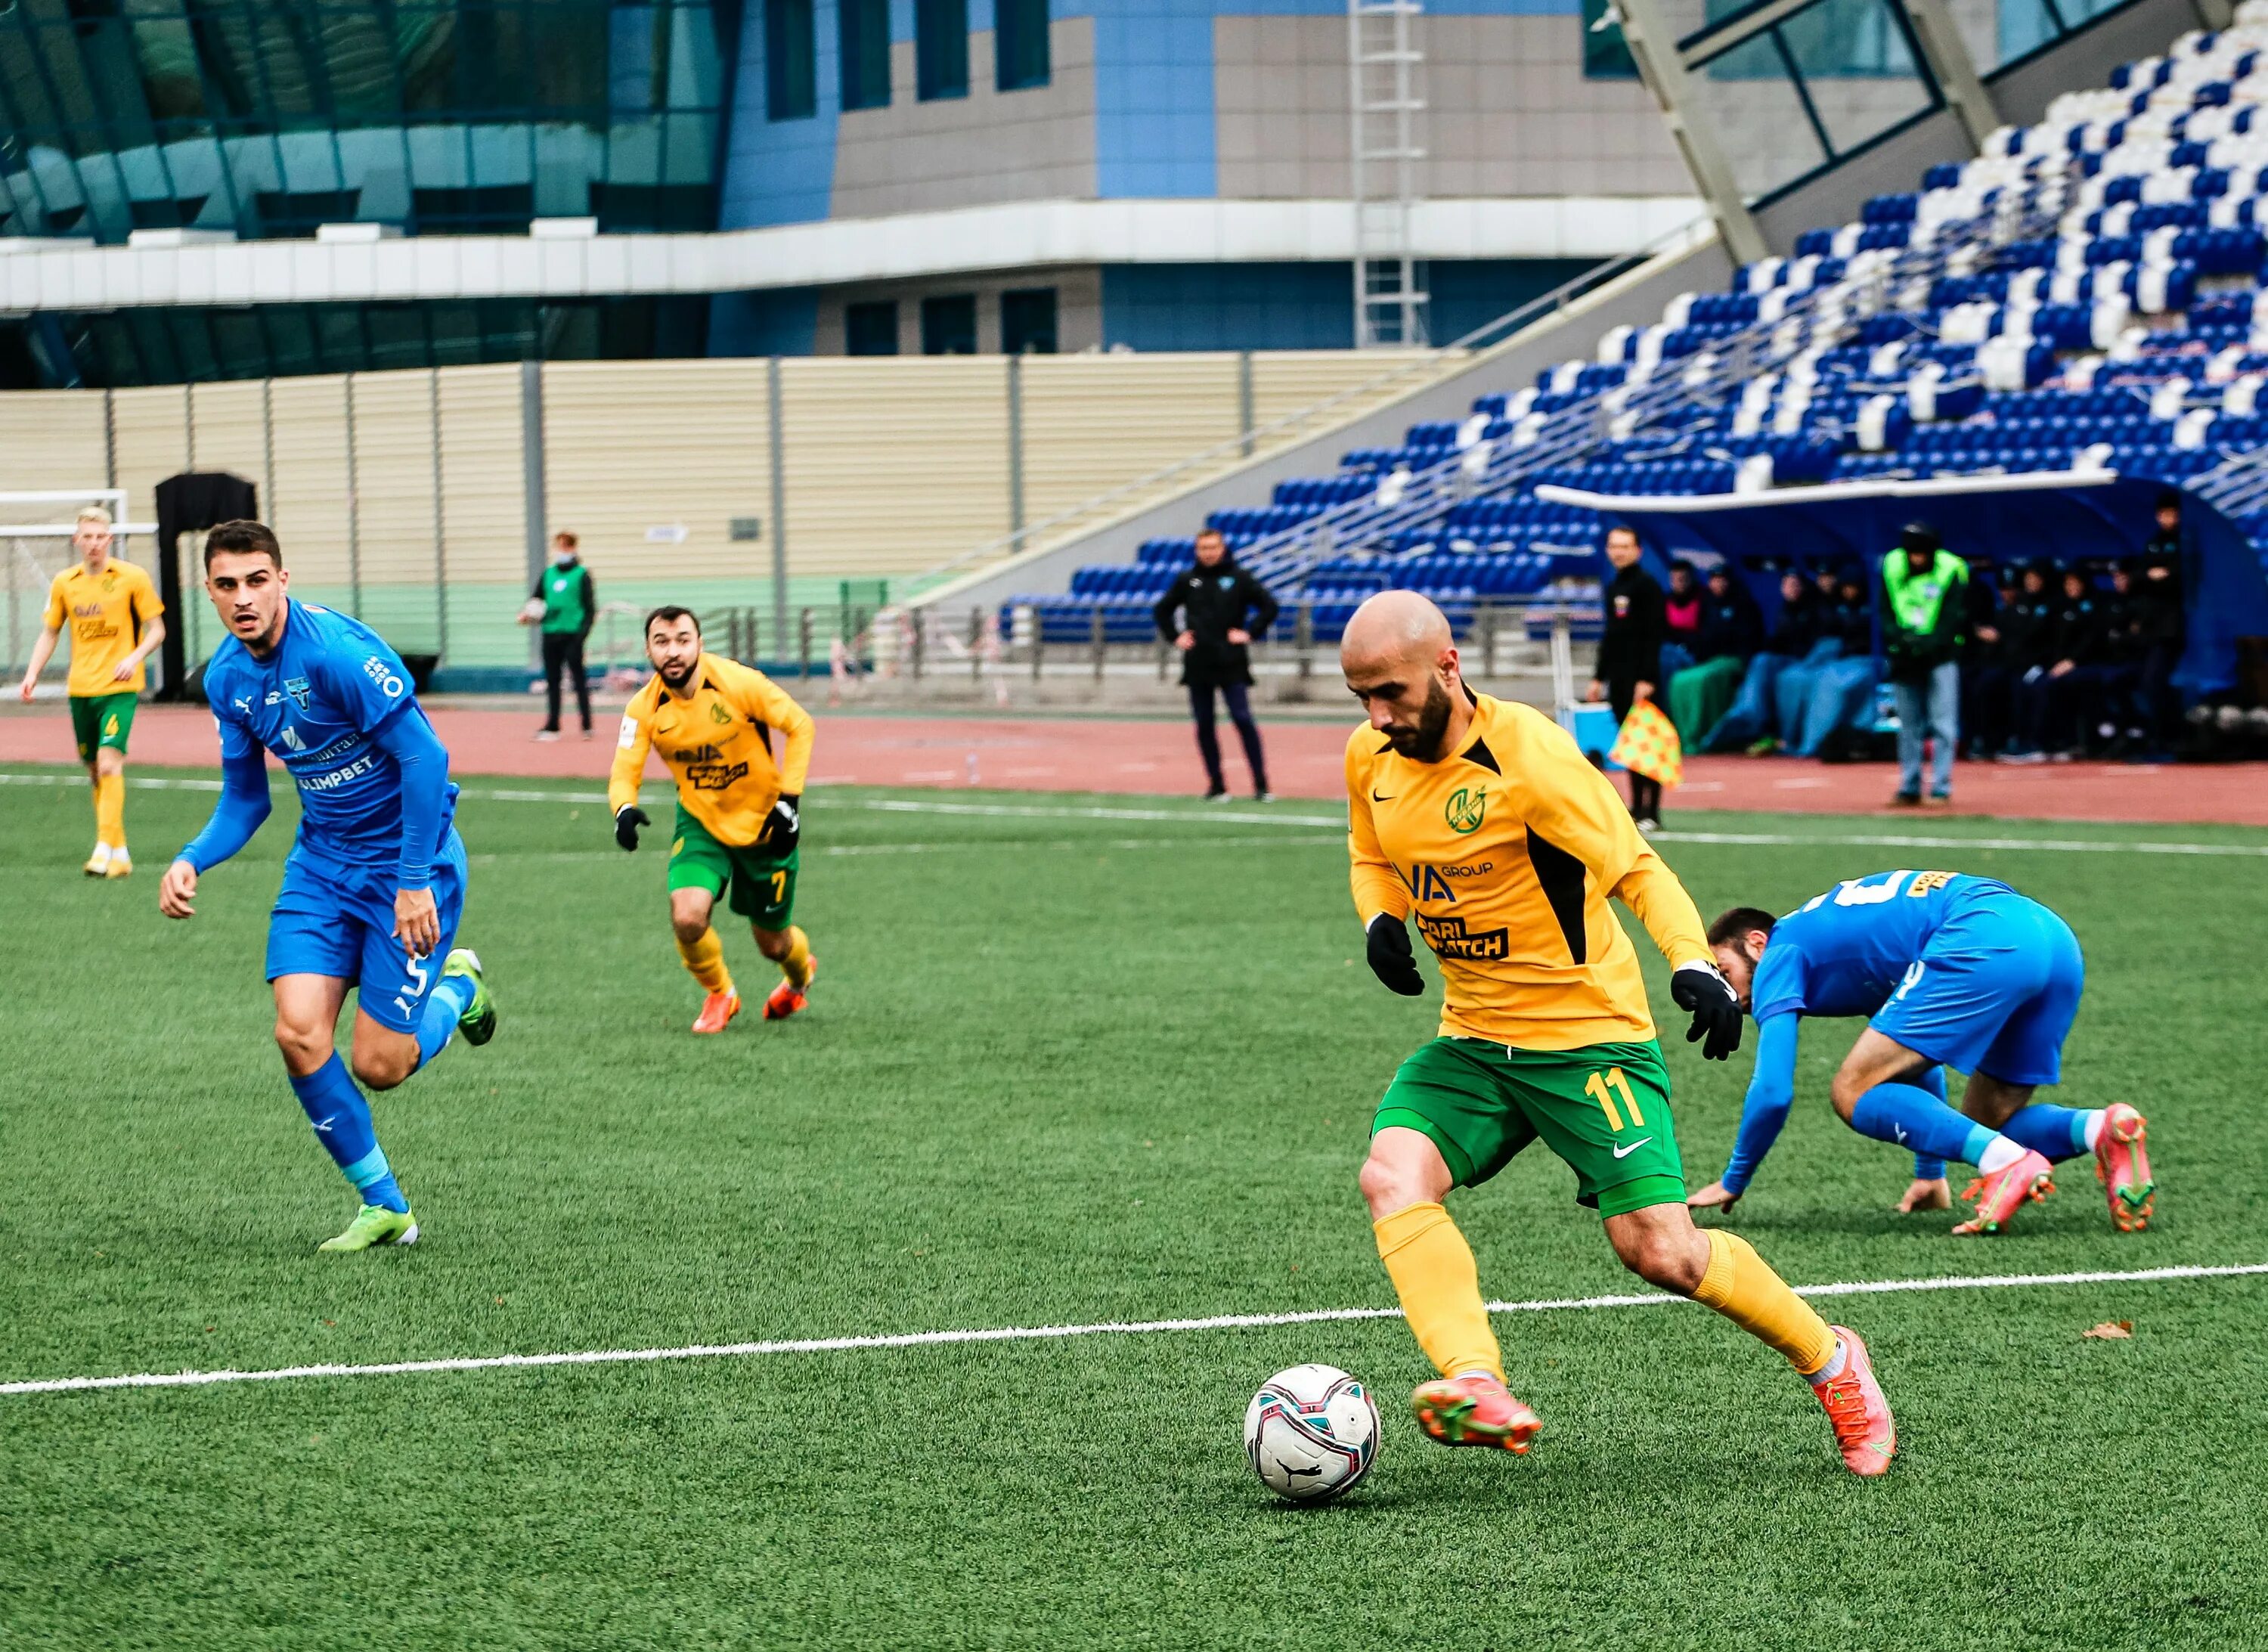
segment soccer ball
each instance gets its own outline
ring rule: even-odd
[[[1345,1372],[1328,1365],[1309,1362],[1281,1371],[1262,1386],[1248,1405],[1243,1426],[1247,1456],[1262,1481],[1280,1497],[1302,1503],[1323,1502],[1347,1492],[1366,1476],[1376,1457],[1380,1430],[1379,1416],[1366,1386]]]

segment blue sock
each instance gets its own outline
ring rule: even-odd
[[[335,1051],[313,1075],[291,1075],[291,1083],[316,1134],[347,1178],[356,1186],[365,1204],[379,1205],[399,1213],[409,1209],[376,1139],[369,1105]]]
[[[448,1044],[475,992],[475,982],[468,977],[460,975],[445,977],[435,985],[420,1015],[416,1034],[419,1046],[421,1068],[435,1058]]]
[[[1908,1147],[1917,1154],[1941,1159],[1960,1159],[1973,1163],[1997,1132],[1966,1117],[1923,1088],[1912,1084],[1887,1083],[1875,1086],[1859,1098],[1850,1124],[1860,1133],[1882,1141]]]
[[[2051,1161],[2060,1161],[2088,1153],[2087,1132],[2092,1111],[2045,1103],[2033,1103],[2015,1112],[2001,1127],[2001,1133]]]

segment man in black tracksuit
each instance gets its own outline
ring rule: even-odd
[[[1604,550],[1616,572],[1604,592],[1604,626],[1588,697],[1609,700],[1618,723],[1626,718],[1634,704],[1653,699],[1660,687],[1660,655],[1666,635],[1666,596],[1660,586],[1643,569],[1638,536],[1626,526],[1609,529]],[[1642,830],[1654,830],[1660,823],[1661,788],[1660,783],[1631,771],[1630,775],[1630,810]]]
[[[1261,582],[1230,559],[1223,535],[1209,527],[1196,538],[1196,564],[1174,582],[1152,609],[1160,634],[1183,653],[1182,683],[1188,692],[1198,745],[1208,777],[1208,801],[1226,800],[1228,792],[1222,769],[1215,719],[1215,691],[1224,698],[1247,756],[1256,799],[1266,801],[1270,796],[1260,733],[1249,709],[1248,690],[1252,685],[1248,646],[1254,636],[1264,633],[1278,616],[1278,604]]]

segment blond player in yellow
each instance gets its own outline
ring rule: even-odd
[[[799,807],[815,736],[813,719],[761,672],[703,652],[697,618],[682,608],[665,605],[649,615],[644,636],[656,675],[631,698],[623,719],[608,794],[617,840],[625,850],[637,849],[638,829],[652,822],[637,801],[648,750],[658,753],[676,783],[678,800],[667,880],[672,923],[685,966],[707,993],[693,1032],[722,1033],[741,1006],[711,920],[716,899],[728,892],[731,910],[749,919],[759,951],[777,964],[784,978],[765,1001],[766,1020],[784,1019],[804,1009],[816,966],[805,932],[792,923],[799,863]],[[785,748],[776,763],[770,741],[770,730],[779,730]]]
[[[1441,1375],[1413,1395],[1419,1426],[1443,1443],[1527,1450],[1541,1421],[1508,1391],[1470,1249],[1442,1203],[1451,1189],[1482,1184],[1538,1137],[1576,1172],[1579,1203],[1595,1207],[1621,1262],[1653,1284],[1714,1309],[1787,1359],[1822,1399],[1846,1466],[1862,1476],[1885,1472],[1896,1446],[1894,1422],[1857,1334],[1827,1324],[1737,1235],[1692,1225],[1672,1122],[1669,1084],[1634,948],[1607,903],[1612,896],[1637,915],[1673,967],[1672,992],[1708,1058],[1725,1059],[1738,1046],[1742,1011],[1716,967],[1692,899],[1641,837],[1611,785],[1554,722],[1529,707],[1475,694],[1463,682],[1449,626],[1438,608],[1411,593],[1390,591],[1365,602],[1344,633],[1343,673],[1369,716],[1346,745],[1352,889],[1373,970],[1396,993],[1424,992],[1405,923],[1411,916],[1440,960],[1447,999],[1439,1036],[1404,1061],[1381,1099],[1360,1181],[1381,1255],[1418,1343]]]
[[[70,630],[72,645],[67,689],[78,754],[92,782],[98,841],[83,870],[91,877],[124,878],[133,870],[123,830],[124,764],[138,696],[145,685],[145,660],[164,640],[163,606],[146,571],[110,556],[114,525],[107,510],[90,505],[77,515],[73,542],[81,560],[53,580],[43,625],[18,690],[27,704],[65,626]]]

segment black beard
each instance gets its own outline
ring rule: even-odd
[[[657,667],[658,672],[667,687],[674,690],[681,690],[689,681],[695,670],[695,666],[689,665],[674,675],[666,667]]]
[[[1428,696],[1414,729],[1390,724],[1385,732],[1389,741],[1398,754],[1414,761],[1429,762],[1438,759],[1454,704],[1438,677],[1429,683]]]

